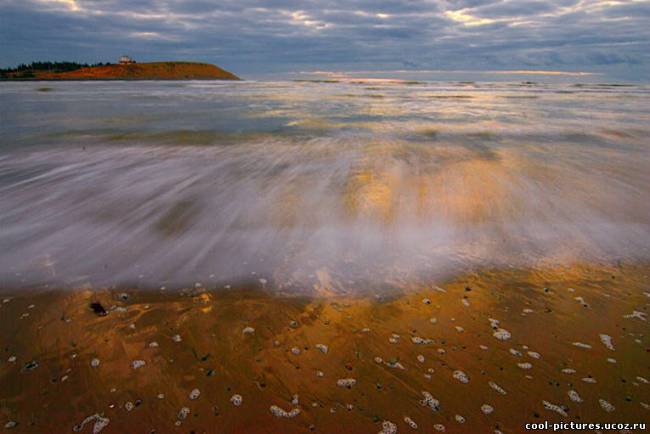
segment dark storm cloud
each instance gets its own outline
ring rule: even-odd
[[[553,69],[616,72],[642,77],[650,68],[649,31],[650,1],[502,0],[435,0],[423,1],[397,0],[223,0],[218,2],[198,0],[0,0],[0,63],[4,66],[39,59],[64,59],[93,62],[114,60],[119,54],[128,53],[142,61],[168,59],[210,61],[244,74],[324,69],[522,69]]]

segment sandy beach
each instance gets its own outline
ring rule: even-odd
[[[568,267],[500,270],[484,269],[446,281],[385,296],[343,297],[285,297],[274,295],[266,282],[255,281],[243,287],[216,288],[205,282],[186,289],[130,290],[79,288],[2,294],[0,337],[3,349],[0,377],[2,422],[17,432],[91,432],[96,423],[104,432],[275,433],[340,432],[355,433],[380,432],[394,424],[402,432],[460,432],[522,432],[524,424],[549,421],[648,423],[650,412],[650,375],[647,313],[650,305],[650,267],[646,264],[585,264]]]

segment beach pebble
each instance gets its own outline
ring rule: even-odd
[[[132,365],[133,369],[138,369],[144,366],[145,366],[146,362],[143,360],[136,360],[132,362]]]
[[[539,353],[531,351],[528,351],[527,353],[529,357],[536,359],[540,359],[541,357],[541,355]]]
[[[230,401],[233,405],[238,406],[239,406],[242,404],[243,400],[242,396],[238,394],[234,394],[230,399]]]
[[[517,366],[522,369],[527,370],[531,369],[532,368],[532,364],[527,362],[522,362],[524,363],[518,363]]]
[[[492,381],[491,381],[488,383],[491,388],[499,393],[499,394],[506,395],[507,393],[504,389],[494,382]]]
[[[571,368],[565,368],[560,372],[567,374],[572,374],[576,373],[576,370]]]
[[[397,432],[397,425],[389,421],[386,420],[382,422],[382,430],[377,434],[396,434]]]
[[[465,384],[469,383],[469,378],[463,371],[457,370],[452,373],[453,378]]]
[[[391,344],[395,344],[399,343],[400,339],[400,335],[394,334],[393,333],[389,339],[389,341]]]
[[[288,412],[278,406],[274,405],[273,404],[270,408],[270,412],[275,416],[277,417],[292,418],[298,415],[302,411],[298,408],[294,408]]]
[[[614,351],[615,349],[613,345],[612,339],[610,335],[604,334],[600,334],[599,337],[604,346],[610,350]]]
[[[593,384],[597,383],[596,379],[595,379],[591,377],[585,377],[581,379],[584,382]]]
[[[423,363],[425,362],[425,357],[421,354],[420,354],[416,356],[418,357],[417,358],[418,362]]]
[[[316,374],[317,377],[324,377],[324,372],[322,371],[317,371]]]
[[[179,334],[175,334],[177,335],[172,336],[172,341],[176,342],[177,343],[182,341],[182,339],[180,335]]]
[[[7,360],[10,363],[15,363],[17,359],[15,355],[10,356]]]
[[[426,305],[430,305],[431,304],[431,300],[427,298],[423,298],[425,299],[422,299],[422,303]]]
[[[155,341],[153,341],[148,344],[149,349],[150,348],[158,348],[159,346],[159,344]]]
[[[417,423],[407,416],[404,417],[404,422],[411,428],[417,431],[418,427]]]
[[[242,331],[243,334],[252,334],[256,331],[255,330],[253,327],[247,326]]]
[[[432,318],[429,319],[429,322],[432,324],[437,324],[438,321],[437,318],[432,317]]]
[[[617,363],[616,359],[612,358],[607,358],[607,362],[612,363],[610,364],[615,364]]]
[[[583,401],[579,394],[574,390],[569,390],[567,393],[571,401],[579,403]]]
[[[135,407],[135,406],[131,401],[127,401],[124,405],[124,407],[128,412],[132,411]]]
[[[456,331],[459,332],[464,332],[464,328],[460,326],[455,326]]]
[[[440,410],[440,402],[436,399],[430,393],[426,391],[422,391],[423,398],[420,402],[422,406],[426,406],[430,407],[433,411],[437,411],[436,412]]]
[[[337,384],[339,387],[343,387],[350,388],[356,384],[356,379],[352,378],[346,378],[342,379],[338,379],[337,381]]]
[[[509,340],[511,337],[511,333],[508,331],[502,328],[498,328],[495,332],[494,330],[493,336],[498,339],[504,341]]]
[[[513,355],[519,357],[523,356],[523,354],[519,351],[515,349],[511,348],[510,347],[509,352]]]
[[[463,298],[462,300],[461,298],[461,302],[464,306],[469,307],[470,305],[469,301],[467,299]]]
[[[494,409],[491,405],[485,404],[484,403],[481,407],[481,411],[485,414],[487,415],[493,413]]]
[[[445,426],[441,424],[433,424],[435,425],[433,427],[435,431],[441,432],[445,432]]]
[[[599,399],[599,403],[602,409],[607,412],[611,412],[615,411],[615,407],[610,403],[607,401],[603,399]]]
[[[639,376],[637,376],[636,379],[640,382],[645,384],[649,384],[650,382],[650,381],[643,377]]]
[[[15,428],[18,424],[18,423],[12,420],[9,421],[4,424],[4,428],[8,430],[11,429]]]
[[[90,366],[94,368],[97,368],[100,364],[100,360],[97,358],[93,358],[90,363]]]
[[[454,418],[456,422],[461,424],[465,423],[466,419],[462,416],[457,414],[454,417]]]
[[[184,420],[188,417],[190,413],[190,409],[187,407],[182,407],[178,413],[177,415],[177,419],[180,420]]]
[[[551,403],[547,401],[542,401],[544,408],[548,410],[553,411],[565,417],[569,416],[568,415],[565,410],[561,407],[557,405]]]
[[[431,339],[427,339],[416,336],[412,336],[414,337],[411,337],[412,342],[417,345],[428,344],[432,343],[432,341]]]
[[[328,352],[328,346],[323,344],[316,344],[315,347],[316,348],[322,352],[323,354],[327,354]]]
[[[379,364],[382,364],[383,363],[383,359],[382,358],[377,356],[377,357],[374,358],[374,361]]]
[[[189,397],[190,400],[195,400],[199,398],[200,394],[200,391],[197,387],[190,392]]]

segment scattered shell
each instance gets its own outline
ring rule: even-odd
[[[356,379],[352,378],[346,378],[342,379],[338,379],[337,381],[337,385],[340,387],[343,387],[350,388],[356,384]]]
[[[172,340],[177,343],[182,341],[182,339],[180,335],[176,334],[177,335],[172,336]]]
[[[396,334],[392,334],[390,338],[389,337],[389,341],[391,344],[395,344],[399,343],[400,337],[400,336]]]
[[[189,397],[190,400],[195,400],[199,398],[200,394],[200,390],[196,388],[190,392]]]
[[[466,419],[462,416],[457,414],[454,417],[455,421],[461,424],[465,423]]]
[[[322,371],[317,371],[316,373],[317,377],[324,377],[324,372]]]
[[[294,348],[291,348],[291,353],[293,353],[295,355],[299,355],[301,352],[300,348],[296,347],[292,347]]]
[[[467,299],[463,298],[464,299],[461,299],[462,304],[467,307],[471,306],[470,305],[469,301]]]
[[[487,415],[493,413],[494,409],[491,405],[485,404],[484,403],[481,407],[481,411],[485,414]]]
[[[149,348],[158,348],[159,346],[159,344],[155,341],[152,342],[148,344]]]
[[[493,334],[494,337],[500,340],[505,341],[511,338],[511,333],[508,331],[502,328],[498,328]]]
[[[507,393],[504,389],[494,382],[492,381],[491,381],[487,384],[494,390],[503,395],[506,395]]]
[[[292,418],[300,414],[301,410],[298,408],[294,408],[288,412],[278,406],[274,405],[273,404],[270,408],[271,413],[275,416],[278,417]]]
[[[437,318],[432,317],[432,318],[429,319],[429,322],[432,324],[437,324],[438,321]]]
[[[374,361],[379,364],[383,363],[383,359],[380,357],[376,357],[375,356]]]
[[[459,332],[464,332],[464,328],[460,326],[455,326],[455,329]]]
[[[15,355],[10,356],[7,360],[10,363],[15,363],[17,359]]]
[[[510,347],[509,351],[512,355],[520,357],[524,355],[519,351],[515,349],[511,348]]]
[[[600,334],[599,337],[604,346],[610,350],[614,351],[615,349],[613,345],[612,339],[611,336],[604,334]]]
[[[15,428],[18,424],[18,423],[12,420],[9,421],[4,424],[4,428],[8,430],[11,429]]]
[[[94,422],[92,432],[93,434],[97,434],[101,432],[109,423],[111,419],[105,418],[98,414],[94,414],[85,418],[81,423],[72,428],[74,432],[78,432],[82,431],[85,425],[89,423]]]
[[[599,399],[599,403],[602,409],[607,412],[611,412],[615,411],[615,407],[610,403],[607,401],[603,399]]]
[[[434,424],[433,429],[440,432],[445,432],[445,426],[441,424]]]
[[[322,352],[322,353],[327,354],[328,352],[328,346],[323,344],[316,344],[315,347],[316,348]]]
[[[388,361],[384,364],[389,367],[398,369],[403,370],[405,370],[405,367],[398,361]]]
[[[572,345],[574,345],[574,346],[586,349],[591,349],[592,347],[591,345],[579,342],[573,342]]]
[[[640,377],[636,377],[636,379],[642,383],[646,384],[650,383],[650,381],[649,381],[644,378],[639,376]]]
[[[452,373],[453,378],[465,384],[469,383],[469,378],[463,371],[457,370]]]
[[[144,366],[145,366],[146,362],[143,360],[136,360],[132,362],[132,365],[133,369],[138,369]]]
[[[571,368],[565,368],[560,371],[566,374],[572,374],[576,373],[576,370]]]
[[[396,434],[397,432],[397,425],[389,421],[386,420],[382,422],[382,430],[377,434]]]
[[[569,390],[567,393],[571,401],[579,403],[583,401],[579,394],[574,390]]]
[[[529,357],[536,359],[540,359],[541,357],[542,356],[538,353],[533,351],[528,351],[527,353]]]
[[[440,409],[440,402],[432,396],[429,392],[425,391],[421,392],[424,397],[420,402],[422,406],[426,406],[430,407],[433,411],[439,411]]]
[[[423,363],[425,362],[425,357],[421,354],[420,354],[416,356],[418,357],[417,358],[418,362]]]
[[[132,411],[135,407],[135,406],[132,402],[128,401],[124,404],[124,408],[129,412]]]
[[[256,331],[255,330],[253,327],[247,326],[242,331],[243,334],[252,334]]]
[[[416,336],[414,336],[410,338],[414,344],[420,345],[425,344],[429,344],[433,342],[431,339],[427,339]]]
[[[417,431],[418,427],[417,423],[407,416],[404,417],[404,422],[411,428]]]
[[[492,318],[488,318],[488,322],[489,321],[491,326],[493,329],[497,329],[500,324],[500,321]]]
[[[640,312],[635,310],[631,314],[625,315],[624,314],[624,318],[629,319],[636,318],[642,321],[646,321],[646,315],[644,312]]]
[[[230,399],[230,401],[233,405],[238,406],[239,406],[242,404],[243,400],[242,396],[238,394],[234,394]]]
[[[569,416],[568,415],[565,410],[561,407],[557,405],[551,403],[547,401],[542,401],[544,408],[548,410],[553,411],[565,417]]]
[[[527,362],[522,362],[524,363],[518,363],[517,366],[522,369],[528,370],[532,368],[532,364]]]
[[[617,363],[616,359],[612,358],[607,358],[607,361],[610,363],[615,364]]]
[[[598,382],[593,378],[591,377],[586,377],[581,379],[583,380],[581,381],[588,383],[594,384]]]
[[[97,358],[93,358],[90,363],[90,366],[94,368],[98,367],[100,364],[100,360]]]
[[[425,299],[422,299],[422,303],[426,305],[427,305],[431,304],[431,300],[427,298],[423,298]]]

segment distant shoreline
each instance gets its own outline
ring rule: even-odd
[[[29,77],[23,73],[16,73],[1,78],[0,81],[27,81],[31,82],[40,81],[167,81],[190,80],[242,80],[234,74],[215,65],[195,62],[155,62],[149,63],[112,64],[84,67],[70,71],[52,72],[45,70],[39,70],[29,71]]]

